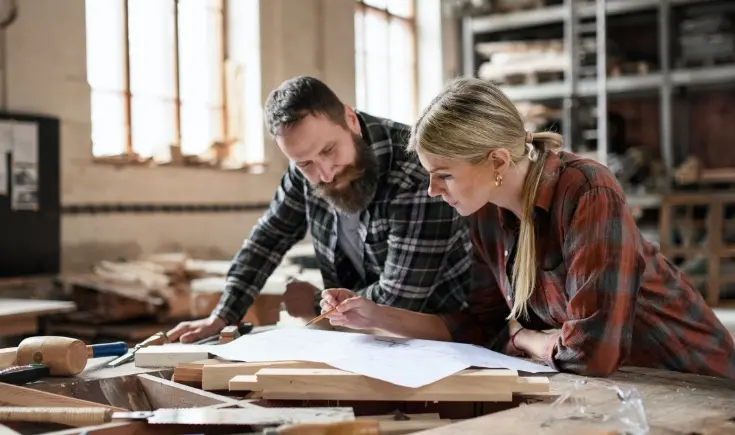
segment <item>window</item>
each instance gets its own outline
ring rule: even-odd
[[[413,0],[357,0],[357,7],[355,19],[356,63],[356,90],[357,108],[371,114],[410,124],[415,120],[417,100],[416,35]]]
[[[93,155],[97,157],[123,157],[132,161],[154,161],[162,163],[205,163],[221,165],[234,156],[252,155],[231,148],[242,145],[242,74],[226,60],[224,0],[86,0],[87,72],[92,92],[91,103]]]

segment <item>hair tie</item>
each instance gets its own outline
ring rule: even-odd
[[[533,133],[526,130],[525,142],[526,140],[526,145],[529,157],[529,160],[533,161],[537,160],[539,155],[539,151],[533,144]]]

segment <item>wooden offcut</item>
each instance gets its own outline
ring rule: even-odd
[[[274,362],[250,363],[226,363],[214,365],[204,365],[202,368],[202,375],[201,379],[202,389],[210,391],[217,390],[230,390],[229,381],[236,376],[245,375],[254,375],[259,371],[266,368],[295,369],[327,369],[332,367],[322,363],[290,361],[278,361]]]

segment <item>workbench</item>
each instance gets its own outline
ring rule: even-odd
[[[625,389],[633,387],[640,394],[651,430],[649,434],[694,434],[735,433],[735,381],[640,368],[623,368],[608,379],[592,378],[560,373],[551,375],[551,394],[520,396],[511,403],[393,403],[371,402],[350,403],[333,401],[329,403],[301,402],[299,406],[354,406],[355,416],[363,415],[387,414],[399,410],[406,413],[440,413],[442,418],[460,419],[460,421],[418,432],[422,435],[549,434],[567,434],[574,433],[597,434],[616,432],[600,431],[596,423],[589,421],[557,420],[547,427],[542,427],[552,411],[550,404],[560,396],[576,387],[587,400],[588,412],[605,412],[620,405],[613,386]],[[116,368],[106,368],[105,364],[110,358],[90,359],[86,371],[74,378],[50,378],[25,386],[40,392],[47,392],[131,410],[145,410],[162,407],[225,406],[236,403],[243,397],[231,397],[228,392],[208,392],[171,382],[172,369],[140,369],[129,363]],[[294,406],[294,403],[276,403],[276,401],[252,401],[263,406]],[[4,394],[0,390],[0,404]]]

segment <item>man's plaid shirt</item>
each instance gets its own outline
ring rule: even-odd
[[[268,210],[255,226],[235,258],[228,274],[225,291],[213,313],[231,323],[239,321],[252,303],[266,281],[280,263],[284,254],[310,231],[313,241],[317,260],[326,288],[347,288],[378,303],[420,312],[435,313],[455,310],[464,307],[469,286],[471,262],[471,247],[466,220],[440,198],[431,198],[427,193],[429,177],[416,158],[406,153],[405,148],[410,132],[408,126],[357,111],[364,138],[378,158],[380,171],[379,186],[372,202],[360,215],[359,238],[364,243],[363,258],[365,278],[361,278],[349,259],[337,245],[338,222],[336,209],[317,195],[306,178],[291,164],[286,172]]]

